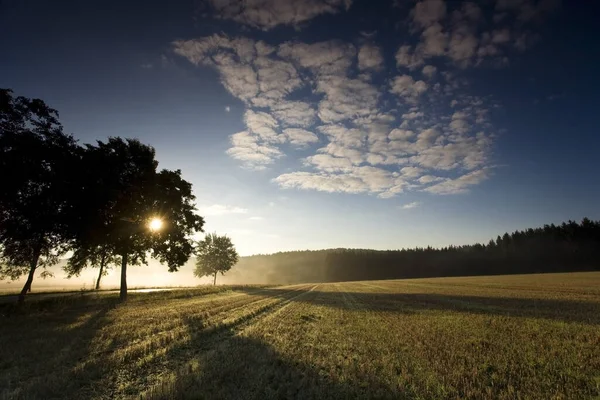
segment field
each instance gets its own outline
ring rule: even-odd
[[[312,399],[376,398],[413,399],[579,399],[600,398],[600,273],[559,274],[450,278],[295,285],[283,287],[215,287],[146,294],[131,294],[128,304],[117,304],[116,294],[64,297],[35,301],[18,310],[4,304],[0,310],[0,399],[68,398],[81,399],[143,398],[148,399],[186,398],[271,399],[297,398]]]

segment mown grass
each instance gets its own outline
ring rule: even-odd
[[[0,398],[139,398],[156,399],[179,398],[241,398],[268,399],[273,398],[540,399],[583,399],[600,397],[600,272],[541,275],[356,282],[269,287],[236,287],[195,289],[132,295],[127,305],[117,304],[115,295],[56,298],[31,303],[22,309],[0,307]]]

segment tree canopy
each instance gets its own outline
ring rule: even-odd
[[[0,278],[8,277],[16,279],[23,275],[29,275],[18,299],[21,303],[31,287],[35,271],[55,264],[63,253],[67,250],[70,198],[76,191],[73,185],[73,168],[77,163],[77,143],[71,136],[64,134],[56,110],[49,107],[41,100],[13,96],[11,90],[1,89],[0,94],[0,200]]]
[[[16,279],[27,273],[28,278],[20,297],[21,302],[29,290],[36,270],[56,263],[61,255],[70,250],[74,252],[65,269],[69,275],[77,275],[87,266],[100,264],[98,284],[106,266],[121,261],[121,300],[127,297],[126,271],[129,264],[146,264],[148,256],[156,258],[166,265],[170,271],[177,271],[189,258],[193,251],[192,234],[202,231],[204,219],[196,214],[191,184],[183,179],[180,170],[159,170],[154,148],[134,139],[111,137],[107,140],[81,146],[70,136],[63,133],[58,118],[58,113],[40,100],[13,96],[10,90],[0,90],[0,175],[3,190],[0,194],[0,276]],[[161,230],[153,230],[147,225],[151,219],[161,219]]]
[[[196,266],[193,274],[198,277],[210,276],[214,276],[213,284],[216,285],[217,272],[223,274],[231,269],[238,261],[239,257],[230,238],[226,236],[220,236],[215,233],[206,235],[203,240],[199,241],[196,250]]]

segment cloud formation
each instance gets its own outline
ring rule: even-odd
[[[231,37],[221,34],[173,43],[173,50],[197,66],[211,67],[218,72],[224,88],[246,105],[243,119],[247,129],[230,135],[231,148],[226,153],[247,168],[264,169],[281,163],[286,159],[299,162],[272,180],[282,188],[334,192],[373,194],[383,198],[390,198],[407,191],[419,191],[439,195],[464,193],[492,176],[492,151],[496,136],[491,114],[496,105],[492,98],[472,94],[465,69],[505,66],[508,56],[525,50],[534,43],[535,32],[529,30],[527,22],[551,11],[550,0],[534,3],[528,0],[497,0],[492,16],[483,12],[476,2],[449,3],[442,0],[422,0],[415,3],[408,16],[407,34],[413,41],[398,44],[394,64],[386,65],[383,49],[371,35],[351,43],[334,40],[307,43],[296,41],[272,43],[241,37]],[[247,9],[235,8],[231,2],[213,0],[215,4],[230,4],[217,9],[239,22],[263,29],[269,29],[279,24],[293,25],[307,19],[310,13],[298,17],[282,16],[277,22],[270,17],[252,16],[250,11],[261,1],[252,2]],[[319,2],[330,8],[317,8],[316,2],[310,2],[322,14],[351,5],[341,1]]]
[[[400,208],[405,210],[410,209],[416,208],[420,206],[420,202],[416,201],[414,202],[408,203],[401,206]]]
[[[296,27],[303,23],[323,14],[336,14],[350,8],[353,0],[204,0],[204,5],[208,8],[210,16],[222,19],[232,20],[241,24],[266,31],[281,25],[288,25]]]
[[[244,208],[234,206],[219,204],[215,204],[199,208],[199,212],[205,216],[219,216],[231,214],[245,214],[249,211]]]

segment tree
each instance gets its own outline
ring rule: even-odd
[[[78,221],[73,230],[73,251],[81,253],[83,258],[101,249],[110,257],[119,257],[121,264],[120,300],[125,301],[127,297],[127,265],[147,264],[147,256],[155,257],[167,265],[171,273],[186,263],[193,251],[191,235],[202,230],[204,219],[196,214],[191,184],[181,177],[181,171],[164,170],[157,172],[158,163],[155,159],[155,149],[134,139],[112,138],[105,142],[98,141],[96,146],[88,145],[83,158],[86,172],[79,179],[82,194],[80,200],[74,208]],[[154,218],[159,218],[165,223],[160,231],[154,232],[149,229],[148,222]]]
[[[95,247],[78,247],[63,268],[69,279],[73,276],[79,276],[82,270],[87,267],[99,267],[99,272],[95,286],[96,291],[100,288],[100,284],[102,276],[106,276],[111,265],[116,265],[119,261],[118,257],[114,255],[111,249],[107,246],[99,246]]]
[[[27,274],[27,279],[19,296],[19,303],[24,301],[26,293],[30,291],[36,270],[43,269],[42,278],[50,274],[46,268],[57,263],[60,256],[67,250],[69,239],[67,233],[70,198],[73,192],[72,168],[78,156],[76,141],[70,136],[63,133],[57,111],[49,107],[41,100],[12,96],[12,91],[0,88],[0,188],[0,274],[0,279],[7,277],[15,279]]]
[[[223,275],[233,267],[238,261],[239,257],[230,238],[226,236],[219,236],[215,233],[207,235],[202,241],[199,241],[196,250],[197,260],[194,275],[200,278],[206,276],[214,276],[213,284],[215,285],[218,271]]]

